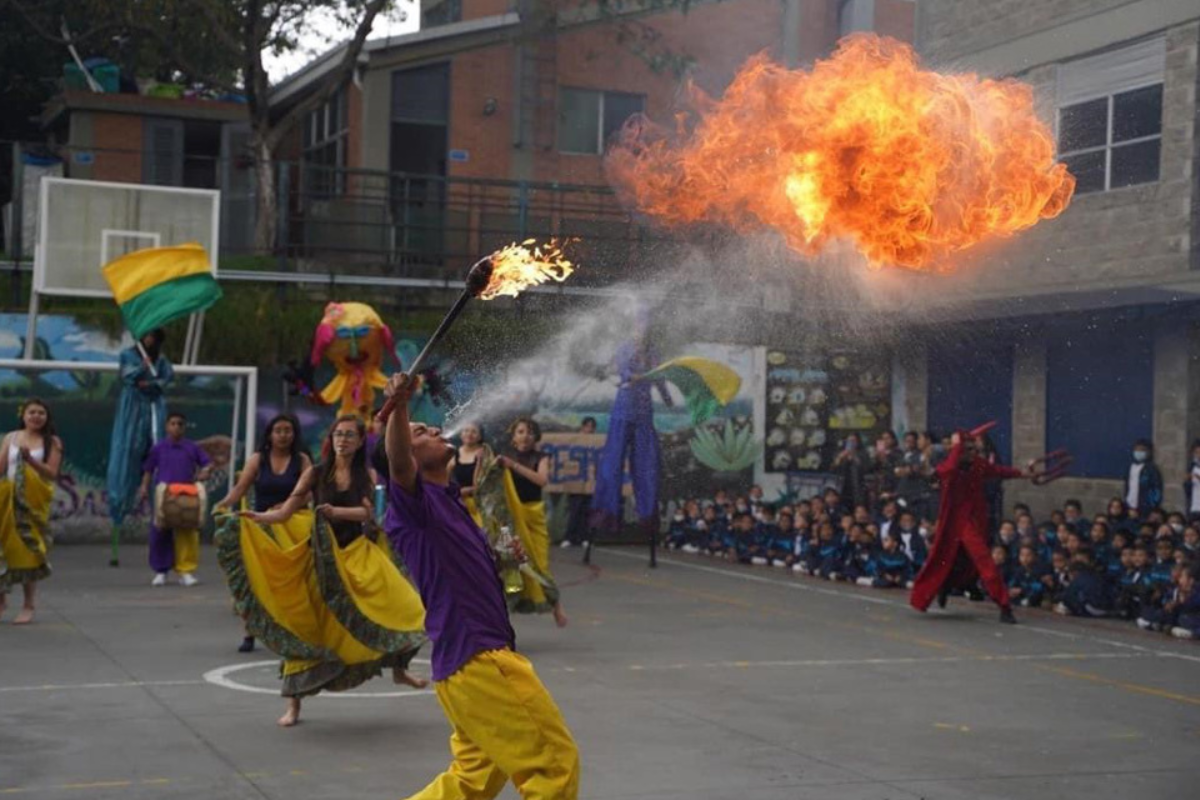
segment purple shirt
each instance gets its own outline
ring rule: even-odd
[[[401,555],[414,580],[426,610],[426,632],[433,643],[432,676],[435,681],[446,680],[479,652],[514,647],[515,635],[509,621],[503,589],[487,537],[473,521],[464,505],[457,485],[442,486],[425,483],[418,474],[412,494],[389,480],[389,504],[384,526],[391,542]]]
[[[196,470],[210,464],[210,458],[196,443],[186,439],[174,442],[167,438],[154,445],[142,466],[143,472],[155,473],[153,479],[155,483],[194,483]]]

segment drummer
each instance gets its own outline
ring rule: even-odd
[[[173,412],[166,417],[166,437],[153,446],[143,464],[143,477],[138,498],[139,508],[148,497],[151,485],[192,484],[205,481],[211,472],[211,459],[197,444],[184,436],[187,424],[185,414]],[[155,526],[153,513],[149,534],[149,564],[155,574],[151,586],[165,586],[170,571],[175,571],[182,586],[189,587],[198,583],[195,572],[199,564],[199,529],[175,530],[161,530]]]

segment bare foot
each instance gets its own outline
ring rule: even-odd
[[[406,685],[416,689],[425,689],[429,684],[428,680],[413,675],[398,667],[393,669],[393,682],[398,685]]]
[[[13,623],[15,625],[26,625],[31,623],[34,619],[35,609],[31,607],[23,607],[20,613],[14,618]]]
[[[293,698],[289,698],[288,705],[286,712],[278,721],[278,725],[282,727],[290,727],[298,725],[301,705],[299,699]]]
[[[553,614],[557,627],[562,628],[567,627],[569,619],[562,608],[561,604],[556,604],[553,609]]]

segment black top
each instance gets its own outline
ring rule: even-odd
[[[477,464],[477,460],[465,463],[462,460],[462,451],[460,449],[456,451],[456,460],[452,475],[452,480],[462,488],[474,487],[474,477]]]
[[[301,476],[302,470],[302,460],[299,454],[293,454],[283,472],[278,474],[274,473],[271,464],[270,454],[260,454],[261,459],[254,485],[254,507],[257,512],[264,512],[285,502],[293,492]]]
[[[361,507],[365,498],[353,485],[344,490],[339,489],[333,484],[329,484],[318,478],[315,494],[318,505],[326,503],[336,507],[351,508]],[[363,534],[363,524],[359,522],[325,520],[333,532],[339,546],[345,547]]]
[[[518,497],[522,503],[536,502],[542,500],[543,494],[542,488],[514,470],[512,474]],[[522,453],[514,450],[508,454],[510,458],[525,467],[535,472],[538,470],[539,463],[545,454],[537,450]]]

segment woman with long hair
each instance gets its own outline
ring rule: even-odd
[[[139,344],[122,351],[119,357],[119,372],[122,388],[111,434],[106,486],[110,516],[115,526],[120,526],[126,515],[136,508],[139,486],[143,476],[143,462],[153,445],[164,438],[167,413],[165,391],[173,380],[174,374],[170,361],[161,353],[166,333],[160,327],[142,336]]]
[[[460,445],[456,450],[450,465],[452,479],[460,488],[465,504],[473,519],[482,526],[482,518],[474,501],[476,474],[481,459],[487,452],[482,426],[473,422],[463,424],[459,435]]]
[[[542,437],[539,425],[531,417],[519,417],[509,427],[510,446],[506,452],[493,460],[485,456],[477,472],[476,497],[488,528],[509,529],[516,537],[527,560],[520,569],[521,582],[514,585],[509,597],[511,610],[517,613],[553,613],[557,626],[564,627],[568,620],[563,608],[559,591],[550,571],[550,541],[542,489],[549,483],[550,457],[536,448]],[[489,535],[496,539],[496,532],[489,530]]]
[[[36,584],[50,575],[51,569],[48,559],[50,506],[63,455],[63,444],[56,434],[51,410],[44,401],[34,398],[21,405],[19,428],[5,435],[0,449],[0,517],[0,615],[4,613],[8,589],[19,584],[23,587],[23,607],[13,622],[17,625],[30,624],[35,616]]]
[[[319,692],[348,690],[392,667],[394,681],[420,688],[426,683],[406,673],[407,666],[424,640],[424,611],[417,593],[399,570],[373,524],[372,500],[374,488],[365,453],[366,427],[356,415],[343,415],[336,420],[324,442],[321,462],[306,469],[283,504],[268,511],[246,511],[238,517],[227,516],[218,537],[218,555],[248,632],[284,658],[282,693],[289,701],[279,724],[287,728],[298,723],[302,698]],[[307,540],[292,542],[282,527],[307,505],[311,494],[316,499],[316,519]]]
[[[236,484],[214,507],[215,512],[230,511],[253,489],[253,511],[265,512],[284,504],[293,493],[303,473],[312,466],[312,460],[304,447],[300,424],[295,417],[287,413],[279,413],[267,423],[259,449],[248,458]],[[294,542],[305,538],[311,529],[312,512],[301,508],[284,524],[280,524],[280,532],[288,534],[289,542]],[[247,632],[239,648],[239,652],[251,652],[254,648],[255,638]]]

